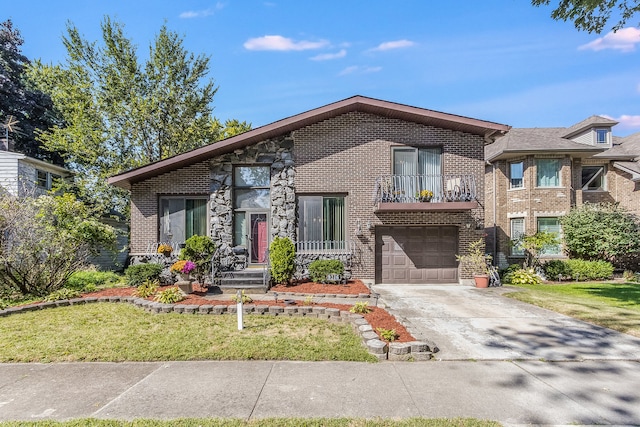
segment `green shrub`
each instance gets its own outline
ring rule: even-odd
[[[196,268],[193,273],[196,277],[197,283],[203,283],[205,277],[211,270],[211,260],[216,250],[216,246],[213,240],[207,236],[194,235],[185,241],[185,246],[181,251],[179,257],[180,260],[190,260],[196,264]]]
[[[154,281],[158,280],[163,269],[163,265],[156,263],[145,263],[143,264],[138,264],[128,267],[125,271],[125,275],[127,279],[127,284],[130,286],[138,286],[148,280]]]
[[[154,299],[156,301],[165,304],[170,304],[178,302],[183,300],[183,295],[179,288],[175,287],[170,287],[158,293]]]
[[[119,284],[124,280],[121,275],[111,272],[97,271],[93,270],[75,271],[66,281],[64,287],[86,292],[90,292],[100,287],[107,287]],[[93,290],[86,289],[88,288]]]
[[[318,283],[331,283],[327,278],[329,274],[337,274],[341,275],[344,271],[344,264],[339,260],[314,260],[309,266],[309,274],[312,281]]]
[[[243,291],[242,289],[240,298],[238,298],[237,294],[232,296],[231,300],[237,303],[241,301],[243,304],[247,304],[253,302],[253,299],[248,295],[246,295],[244,289]]]
[[[366,314],[372,311],[372,309],[368,306],[368,302],[357,302],[348,310],[352,313],[362,314]]]
[[[534,269],[530,268],[531,269],[520,269],[510,273],[505,276],[505,282],[515,285],[540,285],[541,281],[540,277],[536,274]]]
[[[71,299],[80,297],[81,293],[76,290],[65,288],[60,289],[51,293],[43,299],[48,302],[55,301]]]
[[[555,280],[568,279],[572,277],[570,268],[567,263],[563,260],[551,260],[542,265],[545,276],[548,280]]]
[[[271,243],[269,248],[270,254],[270,268],[272,280],[279,284],[288,283],[291,279],[295,270],[295,247],[293,243],[289,238],[283,237],[275,237]]]
[[[378,328],[376,329],[379,335],[384,341],[391,342],[395,341],[399,336],[396,331],[395,329],[390,329]]]
[[[510,264],[507,268],[500,270],[500,278],[504,280],[506,277],[515,271],[516,271],[523,268],[521,264]]]
[[[137,289],[134,294],[141,298],[146,298],[154,295],[159,287],[159,281],[147,280],[140,285],[139,285]]]
[[[589,261],[577,259],[570,259],[565,261],[568,268],[573,279],[578,280],[599,280],[608,279],[612,277],[614,269],[613,265],[606,261]]]

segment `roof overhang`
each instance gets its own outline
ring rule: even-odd
[[[358,111],[400,120],[412,122],[481,136],[490,141],[505,134],[511,126],[411,106],[360,96],[355,96],[350,98],[280,120],[272,123],[197,149],[156,162],[110,177],[108,183],[128,190],[132,184],[196,163],[272,138],[284,135],[301,128],[348,113]]]
[[[613,162],[613,167],[627,173],[631,175],[631,181],[636,182],[640,181],[640,168],[636,167],[632,167],[633,165],[627,164],[619,162]],[[633,164],[636,166],[638,166],[637,164]]]
[[[505,150],[500,152],[493,156],[485,158],[487,162],[492,162],[498,160],[503,160],[522,156],[531,155],[570,155],[573,157],[584,158],[588,158],[592,157],[596,154],[603,152],[605,150],[599,149],[595,149],[587,151],[583,148],[569,149],[564,148],[556,150],[552,149],[540,150]]]

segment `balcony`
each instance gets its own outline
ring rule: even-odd
[[[407,211],[461,211],[473,209],[478,207],[475,175],[469,174],[461,175],[387,175],[376,178],[374,193],[374,203],[377,207],[376,212]],[[432,193],[430,197],[424,197],[425,189]]]

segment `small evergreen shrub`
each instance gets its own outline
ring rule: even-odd
[[[122,282],[123,280],[122,276],[113,272],[109,272],[93,270],[75,271],[66,281],[64,287],[71,289],[80,290],[86,292],[92,291],[86,288],[89,287],[94,290],[100,287],[107,287],[116,285]]]
[[[269,248],[271,277],[274,282],[278,284],[288,283],[291,279],[295,270],[295,247],[293,243],[289,238],[283,237],[275,237],[271,243]]]
[[[522,269],[522,265],[520,264],[511,264],[506,268],[501,270],[499,274],[501,279],[506,282],[505,278],[512,273],[520,269]]]
[[[154,299],[156,301],[165,304],[172,304],[183,300],[183,295],[179,288],[175,287],[169,287],[158,293]]]
[[[179,259],[185,261],[192,261],[196,267],[194,273],[198,282],[203,284],[204,277],[211,272],[211,264],[212,258],[216,250],[216,246],[213,240],[207,236],[194,235],[185,241],[185,247],[180,251]]]
[[[612,264],[606,261],[589,261],[577,259],[570,259],[565,261],[573,279],[578,280],[602,280],[611,278],[613,275],[614,268]]]
[[[156,293],[159,286],[159,281],[157,280],[154,281],[150,280],[146,280],[142,284],[138,286],[137,290],[134,292],[135,296],[142,298],[147,298],[152,296]]]
[[[81,293],[76,290],[65,288],[60,289],[51,293],[44,298],[45,301],[49,302],[63,300],[71,299],[80,297]]]
[[[505,276],[505,282],[515,285],[540,285],[541,281],[540,277],[536,274],[534,269],[530,268],[531,269],[520,269],[513,272]]]
[[[154,281],[158,280],[163,269],[163,265],[156,263],[145,263],[143,264],[138,264],[128,267],[125,271],[125,275],[127,279],[127,284],[130,286],[138,286],[148,280]]]
[[[314,260],[309,266],[309,272],[310,278],[313,282],[320,283],[331,283],[326,277],[330,274],[337,274],[341,275],[344,271],[344,264],[339,260]]]
[[[570,279],[572,276],[571,271],[567,263],[563,260],[551,260],[542,265],[545,276],[548,280],[554,280]]]

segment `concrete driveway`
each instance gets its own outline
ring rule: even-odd
[[[584,360],[640,360],[640,339],[608,329],[596,326],[560,314],[501,296],[508,288],[477,289],[471,286],[457,285],[375,285],[372,289],[380,294],[381,302],[386,305],[388,310],[404,323],[415,338],[434,342],[440,350],[435,356],[442,360],[524,360],[529,359],[555,361]]]

